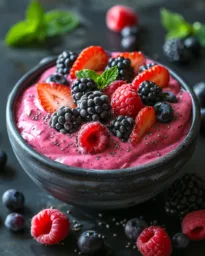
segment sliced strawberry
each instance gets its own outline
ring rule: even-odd
[[[131,61],[131,65],[133,68],[136,74],[138,73],[139,69],[139,67],[145,64],[146,60],[144,55],[140,52],[134,51],[136,52],[124,52],[116,54],[115,57],[117,57],[121,56],[125,58],[129,58]]]
[[[60,107],[65,106],[72,108],[75,108],[76,106],[73,100],[70,88],[67,86],[59,84],[54,83],[50,84],[46,83],[39,83],[37,86],[38,99],[39,99],[41,105],[44,109],[46,111],[52,113],[59,109]]]
[[[96,71],[100,71],[104,70],[108,62],[109,57],[108,55],[102,47],[98,46],[91,46],[87,48],[86,48],[81,52],[76,60],[73,65],[70,71],[70,76],[72,79],[76,78],[76,71],[78,71],[84,69],[90,69]]]
[[[133,145],[136,145],[141,139],[144,135],[144,134],[148,132],[151,127],[153,126],[156,121],[156,117],[154,108],[149,106],[145,107],[138,113],[138,114],[135,120],[135,124],[134,128],[130,137],[130,140]]]
[[[132,84],[137,90],[139,86],[143,81],[147,80],[155,83],[159,86],[163,88],[164,87],[168,86],[169,80],[169,74],[168,70],[164,67],[160,65],[155,65],[157,66],[154,66],[137,75],[135,79],[133,80]]]

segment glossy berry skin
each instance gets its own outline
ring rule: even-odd
[[[13,211],[15,211],[22,210],[24,207],[24,201],[25,203],[24,195],[20,192],[14,189],[10,189],[5,192],[4,193],[2,197],[2,201],[5,206],[9,209]]]
[[[193,87],[194,92],[196,95],[199,101],[200,105],[202,108],[205,107],[205,82],[200,82],[196,84]]]
[[[5,167],[7,161],[7,157],[6,153],[2,150],[0,148],[0,171],[4,169],[3,168]]]
[[[136,37],[134,36],[128,36],[124,38],[122,38],[121,43],[122,48],[125,50],[129,51],[133,51],[137,49],[137,43],[138,41]]]
[[[151,226],[147,228],[140,234],[140,235],[137,240],[137,245],[138,249],[142,254],[144,256],[170,256],[172,252],[172,247],[170,239],[168,235],[163,228],[155,226]]]
[[[16,213],[12,213],[8,215],[5,220],[4,225],[10,230],[16,232],[20,231],[24,229],[25,223],[24,217],[20,214]]]
[[[135,36],[137,36],[139,32],[139,28],[136,26],[126,26],[126,28],[125,26],[121,32],[121,36],[124,38],[131,36],[137,37]]]
[[[81,253],[92,255],[100,251],[104,246],[104,242],[100,235],[95,231],[91,230],[89,230],[84,232],[83,232],[80,236],[78,240],[78,247]]]
[[[68,73],[75,61],[78,55],[79,54],[69,51],[65,51],[63,52],[59,55],[57,60],[56,63],[56,70],[58,74],[64,75],[68,74]]]
[[[139,236],[144,229],[148,227],[148,224],[143,220],[136,218],[130,220],[126,223],[125,228],[125,233],[127,237],[131,240],[136,241]]]
[[[170,104],[166,102],[159,102],[154,105],[154,107],[155,111],[157,120],[158,121],[162,123],[170,123],[173,119],[173,110]]]
[[[177,103],[177,98],[174,93],[170,92],[163,92],[163,100],[171,103]]]
[[[51,75],[46,79],[46,81],[44,82],[49,83],[54,83],[66,85],[69,85],[68,81],[62,74],[58,74],[56,73]]]
[[[187,248],[189,244],[189,240],[187,236],[182,233],[178,233],[174,235],[172,239],[173,248],[174,247],[178,249],[183,249]]]
[[[190,50],[193,54],[198,55],[200,52],[201,47],[199,42],[196,37],[189,37],[185,39],[184,42],[185,47]]]

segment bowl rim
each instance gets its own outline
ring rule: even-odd
[[[200,119],[199,110],[199,106],[198,101],[190,85],[174,71],[161,63],[156,61],[155,62],[166,67],[169,71],[170,75],[179,82],[179,83],[184,89],[190,93],[192,101],[192,121],[191,126],[188,133],[181,144],[179,144],[176,148],[165,155],[155,160],[148,163],[142,164],[138,166],[121,169],[87,169],[78,167],[70,166],[64,164],[51,159],[43,155],[42,155],[29,145],[23,138],[19,132],[17,128],[13,108],[16,100],[19,96],[19,91],[22,86],[26,88],[30,86],[34,80],[38,79],[43,72],[49,68],[54,66],[57,58],[58,57],[54,56],[43,60],[37,65],[25,74],[23,76],[15,85],[9,95],[7,103],[6,112],[6,118],[7,128],[8,132],[12,134],[19,146],[28,152],[35,160],[44,164],[52,170],[55,168],[56,172],[60,175],[60,173],[75,176],[89,176],[94,178],[96,177],[106,179],[106,177],[115,177],[116,179],[116,174],[120,174],[120,177],[132,175],[140,175],[147,171],[151,171],[165,164],[173,161],[175,157],[184,152],[185,148],[189,146],[193,141],[198,134],[199,130]]]

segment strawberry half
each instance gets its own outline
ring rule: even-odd
[[[169,74],[168,70],[164,67],[160,65],[155,65],[157,66],[154,66],[137,75],[135,79],[133,80],[132,84],[137,90],[139,86],[143,81],[147,80],[151,82],[153,82],[158,85],[158,86],[163,88],[164,87],[168,86],[169,80]]]
[[[144,134],[148,132],[150,128],[154,125],[156,121],[156,117],[154,108],[149,106],[145,107],[138,113],[138,114],[135,120],[135,125],[130,137],[130,140],[133,145],[136,145],[141,139],[144,135]]]
[[[60,107],[65,106],[72,108],[75,108],[76,106],[73,100],[70,88],[67,86],[59,84],[54,83],[50,84],[46,83],[39,83],[37,86],[37,90],[38,98],[42,107],[43,107],[45,111],[52,113],[59,109]]]
[[[133,68],[136,74],[138,73],[139,69],[140,66],[144,65],[146,60],[144,55],[140,52],[134,51],[136,52],[126,52],[120,53],[114,56],[117,57],[121,56],[125,58],[129,58],[131,61],[131,65]]]
[[[76,60],[73,65],[70,71],[70,76],[72,79],[76,78],[76,71],[82,70],[85,69],[90,69],[96,71],[100,71],[104,70],[108,62],[109,57],[108,55],[102,47],[98,46],[91,46],[87,48],[86,48],[81,52]]]

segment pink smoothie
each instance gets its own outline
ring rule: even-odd
[[[110,135],[109,144],[108,148],[104,151],[98,154],[93,155],[84,153],[77,147],[76,140],[77,133],[71,135],[58,133],[55,129],[49,127],[49,120],[50,116],[41,106],[37,98],[36,83],[24,91],[23,95],[19,99],[16,108],[16,122],[20,133],[27,143],[35,149],[39,153],[51,159],[69,166],[79,167],[89,169],[121,169],[136,166],[153,161],[165,155],[177,147],[184,139],[190,128],[192,108],[192,102],[189,93],[181,89],[177,81],[172,78],[170,78],[169,86],[163,90],[166,91],[170,91],[177,95],[178,102],[172,105],[174,112],[174,120],[169,124],[156,123],[144,137],[135,147],[128,143],[124,143],[112,135]],[[38,82],[43,81],[56,70],[52,68],[43,73]]]

